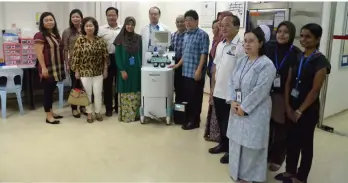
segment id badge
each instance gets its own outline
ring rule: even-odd
[[[281,79],[280,75],[277,75],[275,79],[274,80],[273,85],[276,89],[277,88],[281,87]]]
[[[238,90],[236,90],[236,99],[237,103],[242,103],[242,93],[240,89]]]
[[[298,98],[299,95],[299,91],[297,89],[293,88],[291,92],[291,96],[295,97],[293,98]]]
[[[135,60],[133,56],[129,58],[129,62],[131,66],[135,64]]]

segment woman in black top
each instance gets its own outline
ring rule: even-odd
[[[306,182],[310,171],[313,157],[313,144],[315,127],[319,120],[320,110],[320,105],[319,96],[321,88],[326,78],[326,75],[330,73],[331,65],[323,54],[318,51],[320,41],[322,34],[322,29],[320,25],[312,23],[302,26],[300,42],[305,49],[305,51],[299,56],[300,62],[296,63],[290,68],[285,87],[285,99],[288,117],[292,122],[291,126],[288,132],[287,143],[286,172],[279,174],[275,177],[278,180],[283,180],[284,183],[302,183]],[[301,153],[300,167],[297,169],[300,153]]]
[[[272,60],[277,70],[277,76],[274,81],[271,94],[272,100],[272,112],[270,133],[269,158],[269,162],[270,164],[269,169],[272,171],[278,171],[284,161],[286,152],[286,114],[284,94],[284,90],[287,77],[290,66],[298,62],[297,56],[301,54],[301,50],[297,47],[293,45],[295,37],[296,31],[294,24],[288,21],[283,21],[285,22],[280,23],[277,29],[276,34],[276,43],[268,43],[266,55]]]

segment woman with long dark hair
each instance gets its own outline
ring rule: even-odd
[[[40,18],[39,25],[39,32],[34,35],[35,49],[39,64],[38,65],[38,69],[41,81],[43,85],[44,93],[44,102],[43,106],[46,113],[46,123],[53,124],[58,124],[61,122],[57,119],[60,119],[64,117],[53,113],[52,108],[54,90],[55,90],[57,82],[63,81],[65,79],[65,75],[63,53],[63,46],[59,32],[57,26],[56,20],[54,16],[51,12],[43,12]]]
[[[81,82],[80,80],[76,80],[74,72],[70,70],[71,65],[70,58],[72,58],[73,54],[74,45],[77,39],[81,34],[81,24],[83,17],[83,16],[82,12],[78,9],[74,9],[70,12],[69,21],[69,28],[65,29],[63,33],[62,38],[64,46],[64,57],[66,68],[67,73],[70,73],[70,75],[72,87],[77,88],[81,88]],[[80,114],[78,110],[77,111],[78,106],[74,105],[72,105],[71,104],[72,114],[75,118],[80,118]],[[80,112],[84,114],[84,115],[88,115],[87,114],[85,106],[80,106]]]
[[[271,98],[272,96],[272,113],[270,131],[269,155],[268,158],[270,163],[269,168],[272,171],[278,171],[285,159],[286,151],[286,124],[288,120],[286,120],[286,114],[285,103],[284,90],[286,81],[288,74],[289,68],[294,64],[298,63],[298,56],[301,52],[301,50],[293,44],[295,38],[296,30],[295,25],[288,21],[284,21],[279,24],[276,31],[276,42],[267,44],[266,54],[273,62],[277,70],[277,75],[272,87]]]
[[[289,119],[291,120],[291,124],[288,130],[287,145],[286,168],[286,172],[277,175],[275,179],[288,183],[306,183],[312,165],[313,153],[314,133],[316,125],[319,121],[320,111],[320,104],[319,95],[324,82],[331,69],[331,65],[327,59],[319,50],[320,41],[322,34],[322,28],[320,25],[313,23],[309,23],[302,27],[300,37],[301,46],[305,49],[303,53],[299,55],[300,61],[295,64],[290,68],[286,82],[285,89],[285,96],[286,112]],[[298,168],[298,162],[301,153],[300,167]]]

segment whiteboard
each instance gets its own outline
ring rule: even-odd
[[[214,1],[203,1],[201,5],[201,10],[199,11],[200,13],[199,17],[199,21],[200,27],[205,28],[210,28],[212,27],[212,23],[216,18],[216,2]]]
[[[240,21],[240,27],[243,28],[245,24],[245,22],[246,2],[230,1],[232,2],[226,2],[226,7],[224,11],[229,11],[231,12],[238,17],[239,17]]]

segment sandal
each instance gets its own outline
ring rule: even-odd
[[[296,175],[293,175],[286,172],[278,174],[274,177],[275,179],[276,180],[281,181],[288,180],[292,180],[290,179]]]
[[[100,122],[104,120],[103,119],[101,115],[99,114],[101,113],[96,113],[96,120]]]
[[[88,113],[87,118],[87,122],[89,123],[93,123],[94,122],[92,114],[90,114],[90,119],[88,115],[89,115]]]

